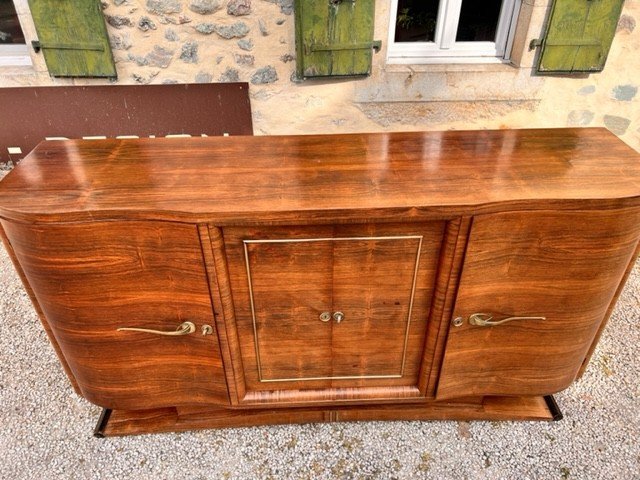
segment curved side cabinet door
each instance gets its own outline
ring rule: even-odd
[[[228,395],[216,334],[203,335],[202,326],[213,325],[213,311],[196,225],[146,221],[123,221],[82,224],[24,225],[8,222],[2,223],[17,258],[83,395],[94,403],[107,408],[132,410],[171,406],[203,404],[228,404]]]
[[[479,395],[546,395],[562,390],[574,380],[631,260],[640,234],[639,210],[623,210],[555,212],[516,212],[478,216],[474,218],[449,332],[436,397],[442,399]]]

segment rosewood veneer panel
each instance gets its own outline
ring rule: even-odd
[[[85,220],[120,217],[208,221],[218,225],[275,222],[287,224],[343,221],[371,217],[390,220],[428,218],[510,208],[583,208],[590,205],[618,206],[638,203],[640,170],[637,153],[603,128],[573,129],[357,134],[326,136],[243,137],[85,141],[81,140],[43,142],[4,179],[0,193],[0,216],[28,221]]]
[[[213,313],[196,226],[161,222],[111,222],[34,226],[3,222],[2,225],[39,304],[83,395],[92,402],[104,407],[134,409],[204,403],[228,404],[227,390],[216,335],[200,335],[201,324],[213,325]],[[118,327],[137,327],[171,331],[186,320],[195,322],[198,330],[193,334],[181,337],[167,337],[138,332],[118,331]]]

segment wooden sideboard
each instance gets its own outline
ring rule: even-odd
[[[553,419],[560,415],[551,394],[567,388],[584,370],[635,259],[640,237],[640,156],[603,128],[292,136],[66,141],[43,142],[0,183],[0,214],[3,239],[75,391],[105,409],[96,430],[98,436],[277,423],[399,419]]]

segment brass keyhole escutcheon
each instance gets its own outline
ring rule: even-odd
[[[342,312],[338,311],[336,312],[334,312],[333,317],[336,322],[336,323],[340,324],[339,323],[344,320],[344,315]]]
[[[201,329],[202,333],[202,335],[209,335],[213,333],[213,327],[210,325],[202,325]]]
[[[464,321],[462,317],[457,317],[452,320],[452,322],[453,326],[458,327],[463,325]]]
[[[331,320],[331,313],[329,312],[322,312],[319,317],[319,319],[323,322],[327,322]]]

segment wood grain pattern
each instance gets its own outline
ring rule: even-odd
[[[640,210],[636,208],[620,212],[610,211],[570,212],[522,212],[487,215],[474,218],[453,316],[465,318],[464,326],[450,327],[437,393],[438,400],[470,395],[546,395],[566,388],[575,378],[635,250],[640,234]],[[545,316],[546,320],[518,320],[498,326],[473,326],[465,321],[474,312],[486,312],[498,319],[514,316]]]
[[[111,434],[293,422],[377,419],[510,419],[551,418],[540,396],[567,387],[591,353],[619,292],[640,238],[640,157],[604,129],[546,130],[365,134],[325,136],[49,142],[43,144],[0,183],[0,213],[9,251],[79,392],[94,403],[116,409],[110,422]],[[485,311],[495,316],[546,316],[546,321],[516,321],[495,327],[451,326],[451,319]],[[182,338],[115,330],[122,325],[172,331],[185,319],[195,322],[199,331]],[[343,322],[319,322],[323,311],[345,313]],[[405,326],[416,272],[411,322]],[[199,334],[204,324],[214,326],[214,335]],[[256,338],[264,381],[259,379]],[[416,271],[417,239],[423,238]],[[399,378],[386,378],[398,372],[404,358],[404,370]],[[249,284],[253,290],[254,325]]]
[[[98,222],[87,224],[32,226],[3,222],[3,226],[19,261],[83,395],[92,402],[108,408],[137,409],[203,403],[229,405],[228,394],[216,337],[200,335],[201,325],[213,323],[211,304],[196,227],[192,225],[168,224],[161,222]],[[117,331],[117,327],[137,327],[171,331],[186,319],[196,323],[197,331],[188,336],[168,337],[138,332]]]
[[[246,397],[246,389],[240,344],[236,327],[234,303],[229,278],[229,273],[223,236],[221,229],[213,226],[208,226],[208,235],[211,240],[211,246],[214,263],[209,266],[209,270],[215,273],[215,282],[218,292],[219,306],[214,302],[218,310],[222,312],[222,322],[220,315],[215,315],[219,326],[218,331],[221,345],[227,346],[228,351],[224,349],[223,354],[228,356],[228,361],[231,365],[232,371],[227,370],[227,378],[229,383],[234,382],[236,395],[229,397],[233,405],[240,403]]]
[[[429,319],[427,336],[420,379],[420,390],[429,398],[434,398],[448,330],[448,323],[454,304],[471,223],[471,217],[464,217],[447,223],[446,235],[444,239],[438,272],[438,277],[432,303],[432,307]]]
[[[12,246],[2,227],[3,222],[0,222],[0,236],[4,246],[19,276],[46,333],[48,338],[51,343],[62,366],[75,392],[81,396],[81,391],[73,373],[70,368],[66,359],[63,354],[47,320],[32,289],[16,256]]]
[[[444,229],[443,221],[425,224],[352,225],[274,228],[223,228],[235,309],[234,314],[248,391],[274,391],[273,398],[292,402],[293,398],[279,394],[277,390],[306,390],[298,395],[312,401],[307,392],[314,389],[318,400],[356,394],[356,387],[385,387],[418,386],[427,323]],[[340,323],[320,321],[319,315],[324,312],[334,313],[343,312],[346,318]],[[375,392],[383,397],[394,396],[393,390]],[[333,393],[323,394],[321,389],[336,389]],[[252,295],[255,314],[255,327],[251,307]]]
[[[146,411],[113,411],[102,433],[106,436],[114,436],[234,427],[247,427],[259,425],[315,423],[393,420],[415,421],[422,420],[457,420],[461,421],[480,420],[540,420],[547,421],[552,420],[553,416],[542,397],[515,397],[511,398],[489,397],[480,403],[457,403],[432,402],[416,405],[373,405],[352,407],[340,406],[332,408],[320,407],[239,410],[212,407],[206,410],[159,409]]]
[[[268,390],[253,389],[248,391],[241,406],[299,407],[311,405],[345,405],[357,403],[365,404],[373,402],[378,403],[400,403],[420,401],[423,396],[416,386],[388,385],[381,381],[375,382],[368,381],[371,384],[380,383],[384,386],[371,386],[339,387],[335,386],[338,381],[334,381],[334,386],[330,388],[317,388],[309,387],[310,382],[299,382],[300,387],[296,389],[293,381],[288,384],[289,388],[283,388]],[[344,385],[359,383],[350,380],[340,382]]]
[[[597,345],[614,309],[618,299],[626,283],[629,276],[635,265],[640,253],[640,242],[639,242],[633,255],[632,255],[622,279],[619,284],[615,294],[611,300],[608,307],[602,322],[601,322],[597,332],[591,343],[591,345],[583,361],[577,376],[578,379],[583,375]]]
[[[44,142],[4,179],[0,191],[0,217],[31,222],[94,220],[109,218],[181,220],[226,225],[277,223],[293,225],[353,221],[383,221],[441,219],[500,210],[543,208],[566,209],[636,205],[640,202],[640,164],[638,154],[605,129],[520,130],[357,134],[328,136],[244,137]]]
[[[225,307],[222,299],[227,276],[222,272],[217,274],[216,257],[214,253],[214,240],[218,248],[222,247],[221,235],[217,235],[215,241],[211,236],[208,225],[204,224],[199,224],[198,229],[204,262],[204,267],[206,271],[209,282],[209,290],[213,307],[213,312],[215,324],[215,334],[219,342],[229,396],[231,404],[237,404],[239,395],[235,375],[235,371],[231,353],[232,347],[229,342],[226,333],[226,326],[228,322],[224,322],[225,314]],[[211,229],[215,232],[215,228]]]
[[[247,268],[244,259],[237,265],[237,257],[229,261],[232,286],[236,303],[236,314],[247,376],[253,377],[254,369],[262,372],[253,388],[278,389],[277,385],[258,385],[262,380],[293,379],[316,377],[330,377],[332,373],[332,322],[322,323],[318,316],[324,311],[332,313],[332,276],[333,246],[331,241],[300,243],[251,244],[247,246],[255,314],[255,333],[251,310],[241,309],[239,303],[251,307],[247,274],[241,277],[236,272]],[[284,232],[277,233],[224,230],[228,255],[234,254],[237,244],[245,239],[292,238]],[[303,229],[299,235],[309,238],[324,238],[332,236],[332,226]],[[330,381],[320,381],[316,387],[330,387]],[[247,287],[243,289],[234,281],[236,277]]]

